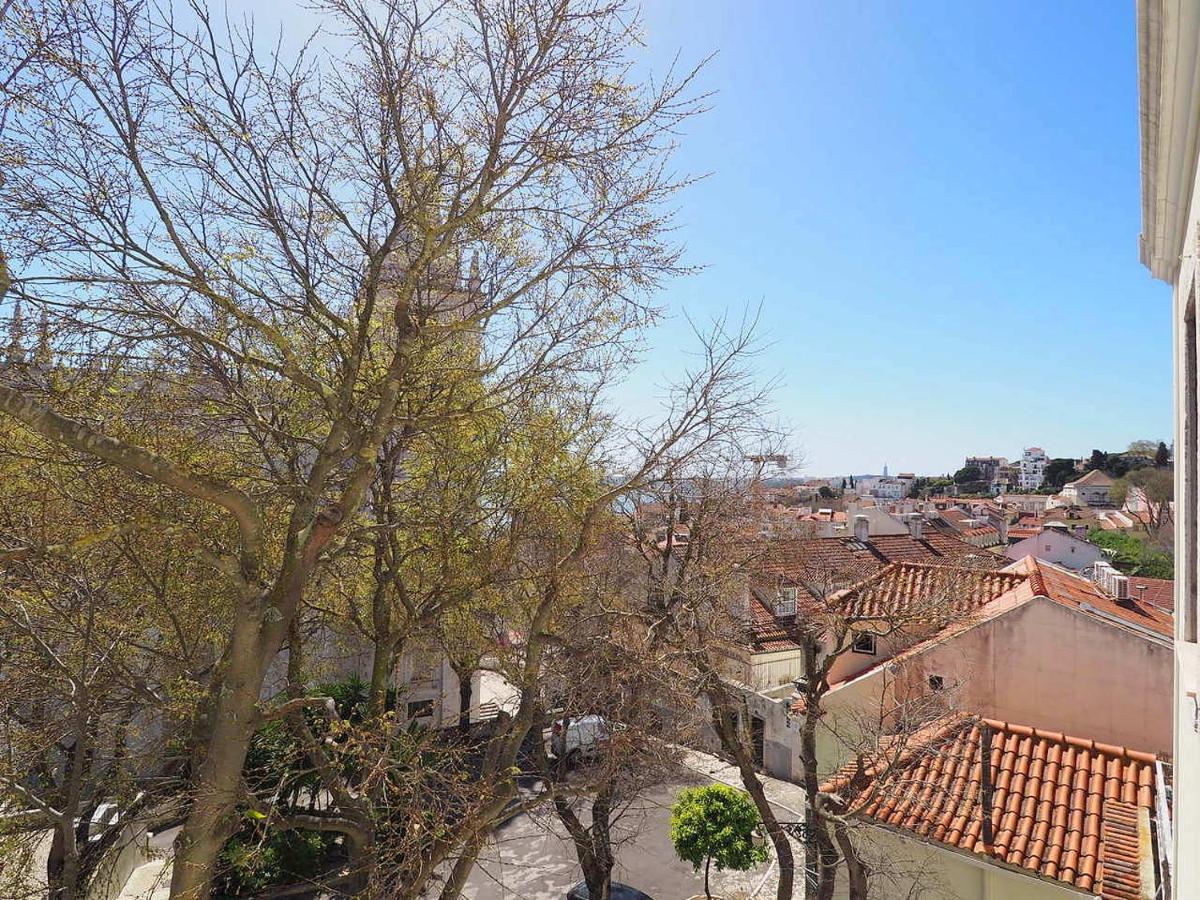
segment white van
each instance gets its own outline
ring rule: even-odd
[[[569,764],[574,765],[582,759],[595,757],[609,738],[609,725],[601,715],[591,714],[569,719],[569,724],[564,733],[564,720],[560,719],[555,721],[552,726],[550,739],[551,751],[556,757],[561,759],[565,757]]]

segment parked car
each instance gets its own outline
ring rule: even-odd
[[[601,750],[609,737],[610,727],[601,715],[591,714],[582,716],[569,718],[565,730],[563,719],[556,720],[552,725],[550,742],[552,754],[557,758],[567,760],[568,764],[573,765],[584,759],[594,758]]]
[[[610,886],[610,900],[653,900],[653,898],[641,891],[624,884],[613,882]],[[590,900],[590,894],[585,881],[580,881],[571,888],[566,895],[566,900]]]

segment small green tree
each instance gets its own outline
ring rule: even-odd
[[[680,792],[672,808],[670,830],[670,836],[678,856],[698,870],[703,863],[705,895],[711,899],[709,880],[711,866],[714,862],[719,870],[746,870],[768,858],[767,849],[754,843],[755,830],[760,824],[759,815],[750,797],[744,792],[722,784],[713,784],[707,786],[688,788]]]

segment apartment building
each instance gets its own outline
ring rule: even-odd
[[[1049,463],[1049,459],[1043,449],[1039,447],[1031,447],[1025,449],[1022,456],[1017,465],[1018,488],[1022,491],[1035,491],[1042,487],[1045,479],[1045,471]]]

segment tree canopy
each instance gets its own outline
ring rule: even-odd
[[[768,859],[766,850],[755,842],[755,833],[760,823],[758,812],[746,793],[722,783],[684,789],[677,797],[671,811],[670,836],[678,856],[698,870],[703,866],[705,873],[705,892],[710,898],[709,869],[714,862],[718,870],[745,870]]]

